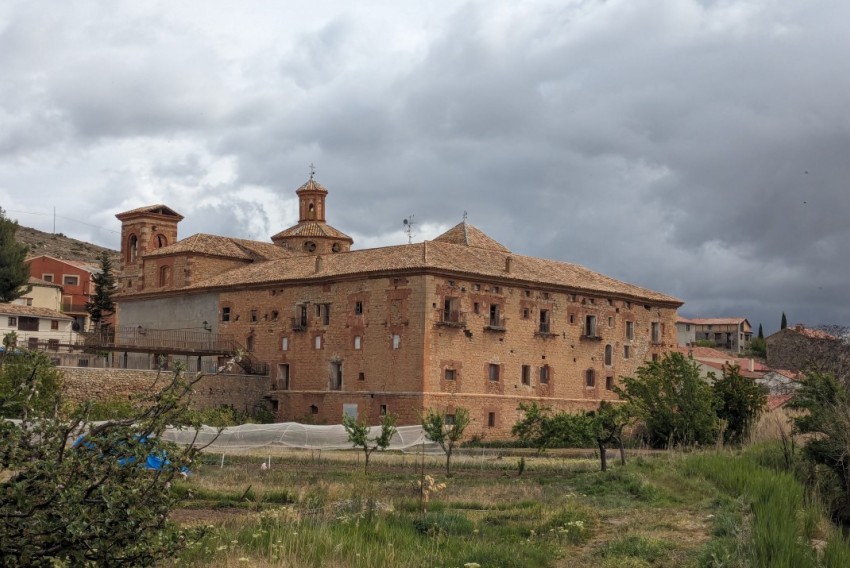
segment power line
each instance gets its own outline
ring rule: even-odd
[[[61,215],[55,215],[57,217],[94,228],[116,234],[120,234],[120,231],[111,230],[99,225],[96,225]],[[27,211],[15,210],[7,210],[8,212],[13,213],[18,213],[41,216],[54,216],[53,213],[44,213]],[[55,226],[54,231],[55,233]]]

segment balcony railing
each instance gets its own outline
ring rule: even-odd
[[[499,315],[495,316],[490,317],[488,325],[486,325],[484,329],[489,331],[493,331],[500,332],[506,331],[506,320],[504,316]]]
[[[293,317],[291,320],[291,326],[292,330],[298,332],[302,331],[306,331],[308,326],[306,321],[301,318],[297,317]]]
[[[458,310],[442,310],[440,313],[440,318],[437,323],[437,325],[452,327],[459,327],[461,328],[466,327],[466,313]]]
[[[237,344],[231,335],[201,331],[149,329],[142,326],[121,326],[84,334],[86,348],[121,351],[139,351],[229,355],[245,349]]]

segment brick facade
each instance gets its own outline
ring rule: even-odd
[[[682,303],[675,298],[614,280],[576,265],[516,255],[465,221],[431,242],[349,252],[345,235],[325,224],[325,190],[311,180],[299,189],[301,216],[299,224],[272,237],[276,245],[197,235],[144,257],[145,289],[127,294],[120,300],[141,315],[147,302],[172,305],[172,320],[211,323],[214,331],[234,337],[255,358],[270,365],[272,386],[269,393],[280,420],[339,424],[344,411],[366,413],[374,423],[383,411],[397,414],[401,425],[417,423],[423,408],[469,408],[473,419],[470,434],[506,438],[518,417],[517,404],[532,401],[563,410],[594,409],[601,400],[617,398],[612,388],[646,361],[676,347],[676,310]],[[158,289],[148,283],[166,265],[177,275],[184,265],[192,278],[175,278]],[[180,304],[177,299],[203,295],[217,297],[216,312],[199,313],[202,302]],[[305,248],[302,239],[314,239],[316,247]],[[120,325],[138,325],[121,315]]]

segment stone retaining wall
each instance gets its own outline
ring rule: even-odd
[[[170,377],[169,372],[163,372],[156,383],[157,371],[140,370],[58,367],[64,376],[64,394],[67,400],[76,402],[118,400],[127,399],[136,394],[148,393],[163,385]],[[193,396],[193,406],[199,409],[231,406],[238,410],[253,414],[258,406],[269,407],[267,396],[271,389],[271,379],[267,376],[222,374],[220,375],[205,375],[195,384]]]

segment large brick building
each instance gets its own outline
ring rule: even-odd
[[[678,299],[604,276],[577,265],[515,254],[465,221],[430,242],[351,251],[352,239],[326,223],[325,203],[328,191],[312,179],[297,190],[301,212],[298,224],[273,236],[270,243],[199,234],[177,241],[177,225],[182,217],[163,204],[122,213],[122,253],[124,261],[119,302],[119,326],[201,330],[234,336],[256,359],[270,364],[270,397],[280,420],[338,423],[344,413],[367,413],[374,421],[384,412],[396,413],[404,424],[415,423],[422,408],[470,408],[475,432],[493,437],[507,435],[518,414],[518,403],[532,400],[560,409],[594,408],[600,400],[617,398],[611,389],[645,361],[675,347]]]

